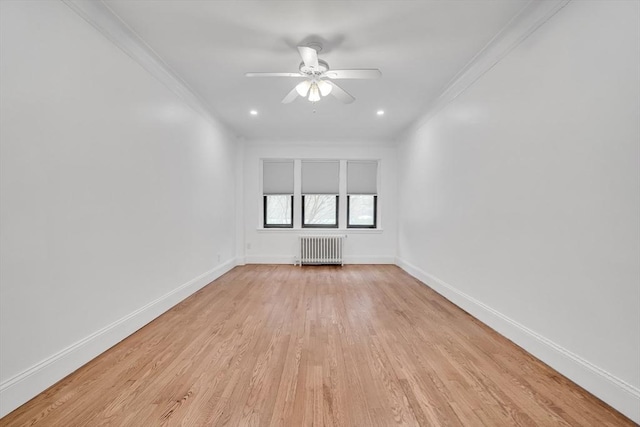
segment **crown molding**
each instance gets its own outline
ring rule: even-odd
[[[528,4],[495,36],[472,58],[466,66],[461,69],[447,85],[443,91],[428,108],[425,114],[417,120],[403,133],[405,137],[426,124],[432,118],[442,109],[457,98],[468,89],[485,74],[552,17],[567,5],[572,0],[530,0]]]
[[[393,148],[395,145],[395,140],[368,140],[346,139],[330,139],[307,141],[303,141],[291,139],[277,140],[279,139],[245,139],[244,141],[246,148],[279,147],[294,147],[317,148],[367,148],[379,149]]]
[[[82,0],[60,0],[101,33],[116,46],[145,69],[150,74],[180,98],[195,111],[225,130],[230,135],[236,135],[217,118],[209,105],[192,90],[186,82],[176,73],[170,67],[147,43],[101,0],[90,1]]]

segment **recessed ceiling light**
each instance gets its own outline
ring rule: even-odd
[[[385,114],[384,110],[378,110],[376,114],[379,116],[381,116]]]
[[[258,115],[258,111],[256,110],[251,110],[250,113],[253,117],[254,116]]]

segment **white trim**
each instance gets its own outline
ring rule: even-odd
[[[293,233],[306,235],[309,234],[346,234],[344,235],[353,234],[382,234],[384,230],[380,228],[307,228],[268,228],[260,227],[255,230],[259,233],[277,233],[288,234]]]
[[[301,185],[302,177],[302,161],[299,159],[294,159],[294,196],[292,210],[293,208],[293,229],[300,229],[302,224],[302,207],[301,203],[302,199]],[[260,222],[260,226],[264,229],[262,226],[264,222]],[[262,214],[262,210],[260,213]]]
[[[290,256],[282,255],[278,256],[260,255],[247,255],[245,258],[245,264],[289,264],[293,265],[296,257],[292,255]]]
[[[395,264],[395,256],[344,256],[344,264]]]
[[[380,158],[377,162],[377,170],[376,183],[377,191],[376,195],[377,199],[376,204],[376,221],[377,229],[382,230],[384,216],[381,207],[381,200],[383,201],[386,197],[382,184],[382,180],[381,178],[383,171],[385,163]]]
[[[348,224],[347,211],[347,203],[348,198],[347,187],[347,160],[340,160],[339,167],[339,189],[340,201],[343,201],[338,206],[338,224]]]
[[[462,68],[446,86],[444,90],[429,107],[426,113],[411,126],[404,131],[402,135],[408,135],[423,126],[441,110],[468,89],[486,73],[491,69],[553,16],[567,5],[572,0],[560,0],[548,1],[530,0],[528,4],[495,36],[473,57],[466,66]]]
[[[236,260],[232,259],[204,273],[129,314],[61,350],[0,384],[0,417],[4,416],[68,375],[144,326],[173,307],[180,302],[227,272],[236,266]]]
[[[446,298],[453,303],[529,352],[533,355],[610,405],[637,423],[640,423],[640,390],[601,368],[591,363],[574,353],[457,289],[453,286],[409,263],[400,258],[396,258],[396,264],[405,271]]]
[[[344,264],[395,264],[395,257],[391,256],[344,256]],[[246,264],[294,264],[296,256],[276,256],[254,255],[246,257]]]
[[[377,139],[357,140],[337,138],[331,138],[327,139],[310,141],[288,140],[268,139],[246,139],[247,148],[279,147],[298,147],[317,148],[320,142],[323,148],[363,148],[361,147],[384,149],[392,147],[396,143],[396,139]],[[356,157],[355,159],[360,159]]]
[[[101,0],[92,1],[80,0],[62,0],[68,7],[96,29],[117,47],[139,64],[150,74],[180,98],[195,111],[214,123],[220,128],[225,130],[229,135],[233,135],[232,131],[223,123],[217,119],[210,106],[200,97],[189,86],[144,40]]]

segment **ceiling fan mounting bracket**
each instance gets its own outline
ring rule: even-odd
[[[309,42],[311,43],[307,43],[306,46],[307,47],[314,49],[317,53],[319,53],[321,52],[323,48],[321,43],[315,42]]]

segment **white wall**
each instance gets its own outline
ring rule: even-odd
[[[0,29],[2,59],[0,73],[1,106],[0,125],[1,172],[0,417],[121,339],[232,266],[235,255],[234,211],[235,196],[234,181],[235,147],[220,126],[196,112],[64,4],[56,1],[2,1]]]
[[[220,126],[196,112],[62,3],[50,1],[1,1],[0,14],[0,191],[0,417],[233,266],[235,256],[242,262],[292,262],[300,230],[260,230],[259,158],[381,159],[380,230],[338,230],[348,236],[346,256],[349,262],[393,262],[397,250],[399,265],[639,422],[640,342],[639,151],[638,2],[572,2],[460,96],[400,144],[397,160],[395,146],[358,143],[299,145],[260,141],[244,142],[239,150]]]
[[[639,118],[640,112],[639,1],[574,1],[560,11],[457,98],[411,134],[399,146],[399,254],[401,266],[640,423],[640,249]]]
[[[266,141],[252,141],[244,144],[243,181],[244,204],[243,208],[244,228],[239,245],[244,246],[244,253],[239,255],[240,260],[244,255],[246,263],[293,263],[297,252],[298,235],[303,234],[319,234],[323,233],[347,235],[344,250],[345,263],[394,263],[396,250],[396,149],[394,144],[371,145],[363,143],[346,142],[340,143],[330,142],[305,145],[281,143]],[[259,163],[262,158],[320,159],[364,159],[379,160],[379,170],[380,184],[378,198],[379,222],[377,230],[362,230],[346,229],[342,223],[340,229],[323,230],[317,229],[262,229],[262,217],[261,204],[262,190]],[[341,200],[341,205],[347,201]]]

